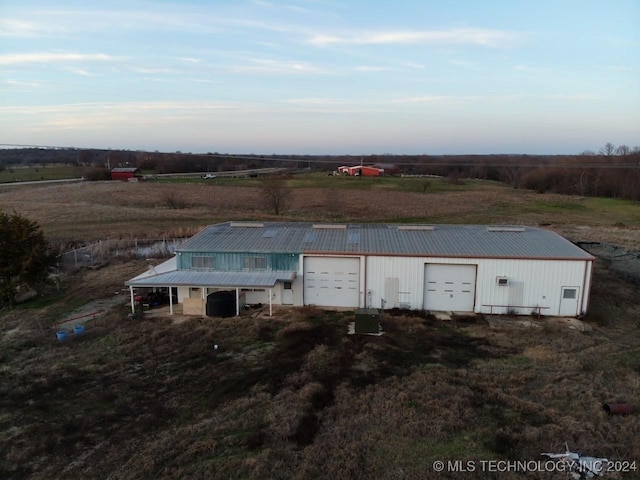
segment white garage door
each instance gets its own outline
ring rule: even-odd
[[[424,309],[435,311],[449,311],[472,312],[474,308],[476,265],[430,264],[425,264],[425,273]]]
[[[309,305],[344,307],[359,307],[359,276],[360,262],[359,258],[345,257],[304,257],[304,304]]]

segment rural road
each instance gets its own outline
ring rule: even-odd
[[[28,181],[10,182],[0,183],[0,187],[11,186],[21,186],[36,185],[45,184],[64,183],[68,183],[79,182],[84,181],[84,178],[74,178],[72,179],[45,180]]]

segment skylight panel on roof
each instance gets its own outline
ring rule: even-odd
[[[350,244],[359,244],[360,242],[360,233],[348,233],[347,239],[347,243]]]
[[[346,229],[348,225],[342,224],[314,224],[313,227],[315,229]]]
[[[399,230],[410,231],[431,231],[435,230],[435,226],[431,225],[400,225],[396,228]]]
[[[265,227],[263,223],[249,222],[230,222],[230,226],[233,227],[237,227],[256,228],[261,228]]]
[[[526,228],[522,227],[519,227],[498,226],[494,227],[487,227],[487,231],[490,232],[524,232]]]
[[[268,229],[264,232],[263,237],[264,238],[272,238],[276,236],[279,230],[277,229]]]

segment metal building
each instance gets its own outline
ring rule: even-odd
[[[137,181],[143,177],[141,170],[137,168],[121,167],[116,167],[111,170],[111,180],[130,181]]]
[[[219,290],[235,291],[238,311],[244,303],[255,304],[387,309],[398,308],[417,310],[529,315],[533,313],[554,316],[577,316],[587,313],[594,257],[554,232],[538,228],[517,226],[358,224],[336,224],[228,222],[210,226],[186,241],[177,250],[173,263],[129,280],[132,294],[135,287],[178,287],[178,302],[190,305],[187,310],[201,315],[208,295]]]

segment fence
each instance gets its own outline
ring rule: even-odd
[[[615,271],[622,275],[623,277],[636,283],[640,283],[640,251],[628,250],[618,246],[605,243],[595,242],[579,242],[576,244],[603,261],[607,265]]]
[[[96,328],[96,319],[101,316],[105,314],[105,310],[100,310],[75,317],[57,322],[52,325],[54,331],[60,330],[62,328],[67,328],[70,326],[72,327],[76,325],[84,325],[90,321],[92,328]]]
[[[148,239],[130,238],[132,239],[108,239],[100,241],[62,253],[58,258],[58,267],[60,271],[68,272],[84,267],[95,267],[103,265],[114,259],[151,258],[164,258],[172,256],[174,251],[185,239],[174,238]]]

